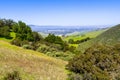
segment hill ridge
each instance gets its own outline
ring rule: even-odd
[[[88,41],[84,42],[80,44],[79,45],[77,50],[81,50],[81,52],[83,52],[88,48],[93,45],[99,43],[110,45],[114,45],[120,42],[120,24],[117,25],[112,27],[106,31],[102,33],[95,38]]]

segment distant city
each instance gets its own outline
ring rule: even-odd
[[[111,27],[114,25],[105,25],[91,26],[41,26],[33,25],[29,25],[32,29],[34,31],[42,33],[47,34],[51,33],[52,34],[64,36],[70,34],[77,32],[82,33],[91,31],[98,30]]]

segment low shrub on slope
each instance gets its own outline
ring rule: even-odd
[[[114,80],[119,80],[120,78],[120,44],[116,44],[115,46],[111,46],[99,44],[96,44],[85,51],[84,54],[79,55],[75,56],[72,60],[70,60],[68,65],[67,66],[68,70],[69,70],[75,73],[76,75],[73,76],[73,75],[70,76],[71,80],[111,80],[109,79]]]

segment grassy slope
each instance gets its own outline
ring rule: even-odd
[[[82,52],[82,53],[88,48],[94,44],[94,42],[92,38],[91,40],[84,42],[78,45],[77,50]]]
[[[102,33],[95,38],[89,41],[79,44],[78,50],[81,50],[83,53],[85,50],[86,49],[93,45],[93,44],[100,43],[111,45],[113,45],[120,42],[120,25],[117,25],[113,27]]]
[[[106,31],[108,29],[101,29],[103,30],[99,30],[90,32],[84,34],[84,36],[79,35],[69,36],[63,39],[67,41],[70,39],[72,39],[76,41],[77,40],[79,40],[87,38],[87,37],[94,38],[99,35]],[[81,44],[82,46],[83,47],[79,48],[83,50],[87,45],[88,47],[90,42],[87,42],[87,44],[85,43],[86,44],[83,43]],[[78,44],[70,44],[70,46],[78,47]],[[85,45],[83,45],[83,44],[84,44]],[[83,51],[82,50],[82,52],[83,52]]]
[[[72,35],[65,38],[66,42],[67,41],[70,39],[72,39],[76,41],[76,40],[80,40],[88,37],[93,38],[94,38],[102,33],[108,29],[101,29],[103,30],[99,30],[90,32],[84,34],[84,36],[78,35],[73,35],[72,37]]]
[[[120,24],[118,25],[117,25],[111,28],[100,35],[96,37],[94,41],[103,43],[113,45],[111,44],[115,45],[113,44],[120,42]]]
[[[12,45],[5,41],[1,40],[0,41],[0,79],[3,79],[1,78],[7,74],[5,73],[11,72],[15,70],[19,71],[20,72],[20,76],[24,79],[22,80],[65,80],[67,76],[64,68],[67,63],[67,62],[57,59],[52,58],[45,55],[41,53],[30,50],[23,49],[23,48]]]

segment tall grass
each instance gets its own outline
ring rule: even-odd
[[[67,62],[57,59],[52,58],[45,55],[41,53],[30,50],[26,50],[13,45],[11,45],[8,43],[4,41],[0,40],[0,79],[3,79],[6,74],[9,73],[10,73],[14,71],[19,71],[20,76],[22,79],[23,80],[65,80],[67,76],[64,68],[67,63]]]

